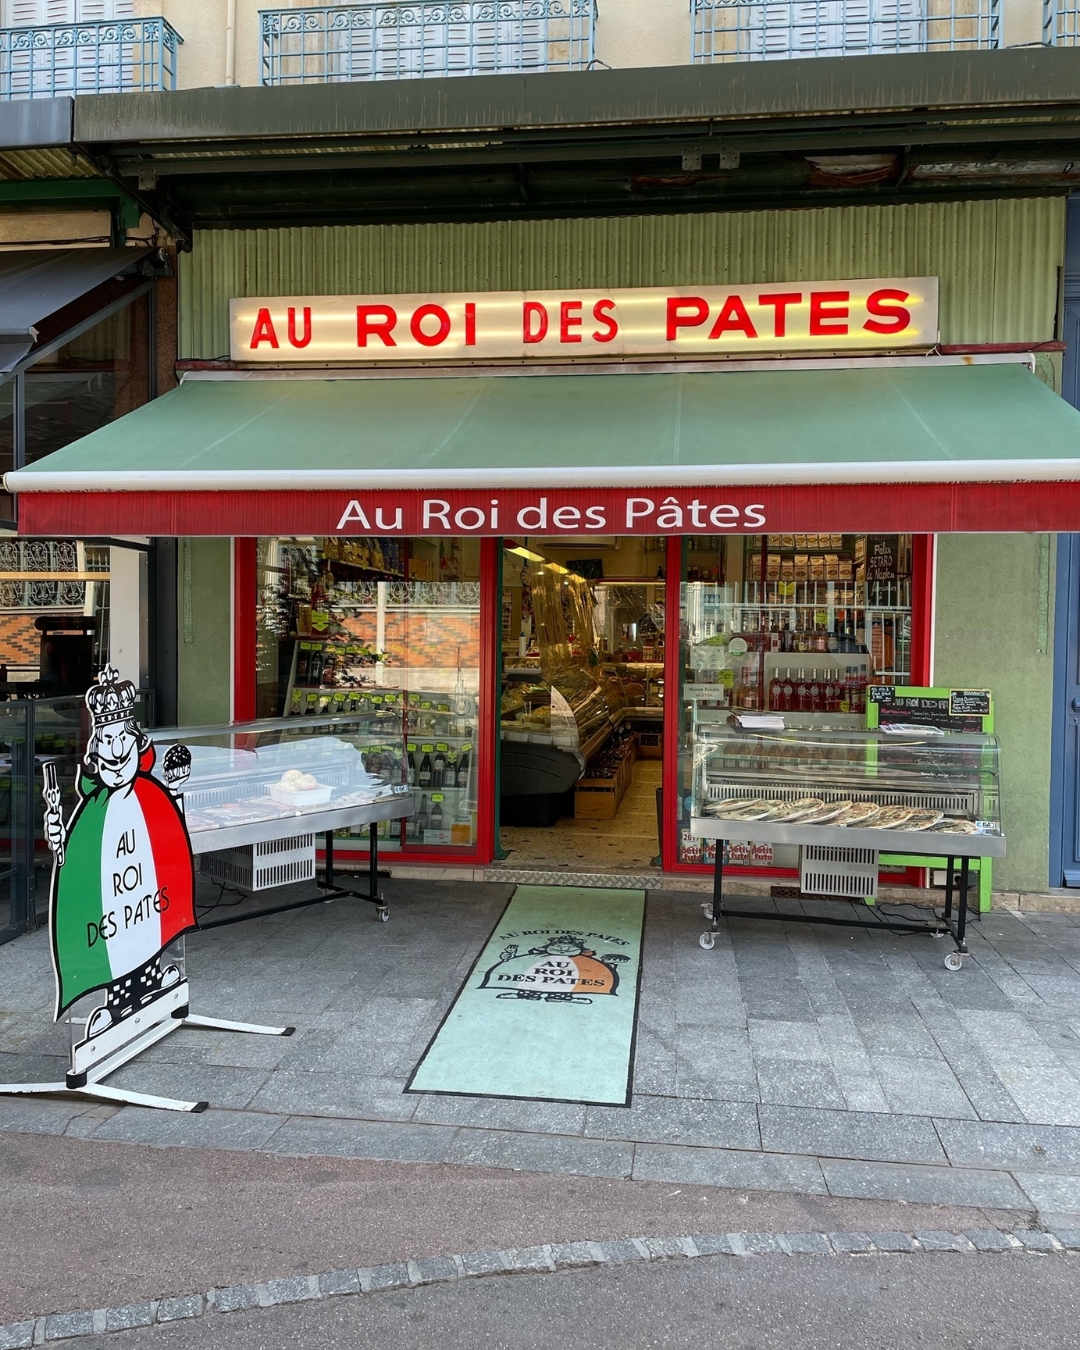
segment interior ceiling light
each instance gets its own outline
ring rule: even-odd
[[[506,548],[507,552],[514,554],[532,562],[543,563],[546,559],[542,556],[520,545]]]

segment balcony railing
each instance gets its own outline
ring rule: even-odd
[[[1044,0],[1044,25],[1043,40],[1048,46],[1080,46],[1080,0]]]
[[[44,98],[67,94],[173,90],[176,86],[177,50],[183,40],[164,18],[152,17],[0,29],[0,99]]]
[[[596,0],[476,0],[464,3],[381,3],[262,11],[262,84],[269,85],[345,82],[528,71],[587,69],[593,58]]]
[[[1000,46],[1000,0],[786,0],[780,3],[736,3],[732,0],[692,0],[692,62],[707,63],[805,57],[996,48]]]

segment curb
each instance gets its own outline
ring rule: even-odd
[[[181,1295],[106,1308],[68,1312],[0,1325],[0,1350],[24,1350],[41,1344],[108,1334],[187,1319],[348,1295],[353,1296],[496,1275],[555,1272],[600,1265],[724,1256],[745,1259],[766,1256],[967,1253],[1019,1252],[1038,1255],[1080,1253],[1080,1229],[998,1231],[993,1228],[956,1233],[937,1231],[739,1233],[572,1242],[431,1257],[211,1289],[204,1294]]]

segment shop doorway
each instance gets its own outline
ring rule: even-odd
[[[703,751],[732,720],[751,732],[735,768],[752,775],[753,730],[829,733],[864,727],[870,687],[908,684],[923,662],[913,650],[912,604],[917,572],[926,586],[926,540],[906,535],[812,533],[696,536],[674,541],[640,536],[603,539],[531,538],[503,542],[502,578],[499,805],[503,867],[560,874],[649,877],[659,870],[700,872],[714,861],[690,828],[689,801],[710,758]],[[728,863],[758,876],[789,876],[798,866],[798,848],[729,846]]]
[[[598,873],[641,877],[659,868],[661,846],[658,809],[664,740],[667,541],[652,537],[558,538],[504,541],[502,578],[500,740],[500,833],[505,866],[558,874]]]

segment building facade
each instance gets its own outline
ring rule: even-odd
[[[597,16],[577,56],[543,57],[539,30],[469,34],[425,19],[417,43],[401,45],[407,6],[391,6],[395,37],[380,47],[354,18],[360,7],[301,7],[260,15],[241,4],[219,7],[232,24],[187,34],[163,91],[63,97],[69,129],[49,132],[42,112],[7,152],[21,177],[1,221],[51,247],[73,202],[80,229],[116,229],[119,208],[127,212],[125,242],[176,246],[176,371],[185,385],[255,382],[230,333],[230,302],[247,297],[436,297],[462,293],[561,293],[813,284],[845,278],[937,278],[940,317],[920,356],[940,371],[1016,367],[1043,389],[1061,393],[1066,207],[1073,165],[1068,114],[1077,86],[1073,51],[994,51],[1037,39],[1044,13],[1005,6],[935,39],[948,15],[902,14],[862,21],[863,59],[834,61],[858,36],[843,6],[821,5],[812,40],[791,20],[781,41],[751,33],[766,7],[746,6],[747,22],[705,33],[705,6]],[[415,619],[457,654],[423,662],[410,615],[397,614],[403,633],[357,625],[354,644],[376,654],[399,642],[384,679],[425,667],[458,671],[476,705],[470,743],[476,784],[468,822],[401,842],[401,866],[488,869],[499,862],[500,660],[514,644],[523,604],[500,540],[530,552],[542,532],[489,528],[398,536],[343,532],[379,542],[380,566],[350,562],[337,545],[302,560],[304,548],[335,533],[302,526],[185,530],[157,516],[112,516],[103,507],[100,534],[138,536],[157,562],[158,639],[147,641],[148,675],[181,725],[290,712],[271,694],[284,657],[266,655],[274,579],[311,565],[308,587],[352,564],[359,583],[404,585],[392,603],[438,608],[451,584],[455,614]],[[939,516],[940,495],[892,528],[906,599],[881,633],[876,672],[890,682],[993,691],[1005,766],[1002,813],[1010,855],[994,869],[995,891],[1041,893],[1058,884],[1051,853],[1056,538],[1071,496],[1045,487],[1017,514]],[[701,539],[671,527],[634,552],[633,581],[663,591],[668,617],[693,599],[681,586],[748,583],[743,561],[695,558]],[[669,639],[664,665],[661,872],[703,867],[685,848],[681,816],[685,675]],[[824,568],[888,529],[848,514],[837,546],[805,546]],[[495,488],[524,452],[504,422]],[[784,552],[764,518],[756,535],[764,585],[771,551]],[[539,558],[564,568],[596,551],[564,552],[548,540]],[[820,540],[836,523],[805,511],[794,527]],[[673,363],[626,377],[682,380]],[[1068,48],[1065,10],[1054,10],[1054,46]],[[823,380],[845,367],[841,355],[825,347]],[[739,377],[731,360],[708,366],[719,382]],[[855,461],[872,452],[846,424]],[[799,60],[800,92],[792,95],[789,60]],[[267,373],[287,381],[303,357]],[[370,362],[344,362],[362,383]],[[538,378],[570,379],[558,362]],[[276,613],[291,639],[303,628]],[[507,82],[500,71],[540,72]]]

